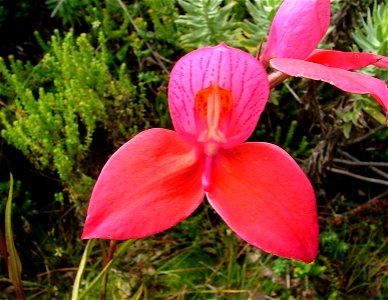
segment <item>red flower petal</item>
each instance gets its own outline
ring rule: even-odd
[[[291,76],[311,78],[310,79],[325,81],[347,92],[359,94],[371,94],[383,107],[387,112],[388,108],[388,89],[386,83],[383,81],[364,74],[348,71],[337,68],[333,68],[310,62],[293,59],[284,59],[281,58],[277,59],[272,59],[270,63],[272,67],[282,72]]]
[[[308,179],[292,158],[283,150],[275,145],[264,143],[246,143],[229,150],[225,150],[216,157],[214,163],[212,188],[207,195],[210,203],[230,227],[234,231],[243,239],[253,245],[273,254],[289,258],[310,262],[316,257],[318,246],[318,224],[314,191]]]
[[[254,57],[247,53],[223,44],[213,47],[206,47],[191,52],[180,59],[176,64],[171,72],[168,90],[169,107],[175,130],[190,144],[195,145],[199,135],[203,132],[197,132],[194,107],[196,94],[201,90],[207,88],[214,83],[233,94],[233,106],[231,118],[228,122],[228,133],[224,133],[230,144],[241,143],[249,137],[254,129],[267,101],[269,90],[267,75],[262,65]]]
[[[199,160],[193,148],[182,142],[174,131],[162,129],[150,129],[139,134],[125,144],[115,152],[105,165],[94,188],[90,202],[82,239],[94,238],[119,239],[140,238],[160,232],[173,226],[187,217],[196,209],[203,200],[204,193],[201,187],[202,160]]]
[[[285,0],[280,7],[275,16],[271,26],[267,42],[261,60],[264,65],[267,65],[268,61],[274,57],[305,59],[316,47],[325,34],[329,26],[330,18],[330,0]]]
[[[331,50],[316,49],[306,60],[312,62],[324,65],[330,67],[341,68],[339,69],[350,70],[360,69],[370,65],[380,66],[387,68],[387,58],[383,56],[370,53],[358,52],[346,52]]]

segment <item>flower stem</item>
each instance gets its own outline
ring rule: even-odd
[[[279,71],[277,71],[268,75],[268,79],[270,84],[270,87],[273,88],[275,87],[289,77],[290,76]]]
[[[102,267],[105,268],[112,259],[115,251],[117,249],[117,245],[118,241],[116,240],[110,240],[110,243],[108,253],[104,260],[103,259]],[[102,279],[102,284],[100,293],[99,300],[105,300],[106,298],[106,293],[108,278],[108,272],[105,272]]]

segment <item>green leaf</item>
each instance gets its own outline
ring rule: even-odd
[[[86,263],[88,260],[89,256],[94,244],[95,239],[90,239],[92,240],[88,240],[83,254],[79,265],[75,280],[73,286],[72,295],[71,300],[75,300],[78,299],[80,283],[82,278],[83,273],[85,269]]]
[[[10,173],[10,185],[8,197],[6,205],[5,214],[5,234],[6,246],[8,254],[8,261],[7,259],[8,271],[10,280],[14,286],[17,299],[25,299],[25,297],[22,283],[21,278],[22,269],[21,262],[19,257],[14,243],[11,218],[12,212],[13,183],[13,177]]]

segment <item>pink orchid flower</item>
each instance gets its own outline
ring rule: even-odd
[[[205,195],[212,206],[233,231],[248,243],[274,254],[311,263],[317,255],[318,243],[318,225],[314,191],[308,179],[293,159],[283,150],[277,146],[269,143],[244,142],[252,133],[268,98],[269,86],[266,72],[260,62],[245,52],[221,44],[215,47],[208,47],[193,51],[179,60],[172,70],[168,90],[169,106],[173,123],[176,131],[158,128],[143,131],[126,143],[114,153],[103,168],[92,193],[82,238],[100,238],[120,240],[145,237],[170,228],[189,216],[202,202]]]
[[[269,63],[274,69],[291,76],[303,77],[327,82],[347,92],[361,94],[371,94],[387,112],[388,110],[388,88],[384,81],[360,73],[348,71],[362,68],[371,65],[388,68],[388,57],[369,53],[351,52],[345,52],[330,50],[321,50],[315,49],[329,27],[330,19],[330,0],[284,0],[273,20],[266,45],[260,60],[266,67]]]

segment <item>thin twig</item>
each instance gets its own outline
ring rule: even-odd
[[[378,127],[371,130],[369,132],[362,136],[354,139],[352,140],[347,141],[346,144],[354,144],[362,141],[368,138],[374,134],[378,131],[382,129],[387,127],[387,124],[383,124]]]
[[[290,86],[287,82],[283,82],[283,83],[289,91],[294,97],[297,101],[297,102],[302,103],[302,100],[301,99],[296,93]]]
[[[332,172],[335,173],[344,175],[355,178],[361,180],[377,184],[388,186],[388,181],[383,180],[379,179],[371,178],[359,175],[342,169],[332,168],[333,167],[328,167],[327,170]]]
[[[62,6],[65,1],[66,0],[60,0],[52,12],[50,16],[52,18],[54,17],[59,10],[61,6]]]
[[[256,55],[256,59],[259,60],[260,60],[261,52],[265,37],[263,35],[258,46],[257,52]]]
[[[388,179],[388,174],[375,167],[376,166],[388,167],[388,165],[387,163],[379,162],[370,162],[352,161],[341,159],[334,158],[333,161],[334,162],[340,163],[348,165],[357,166],[366,166],[372,170],[376,173],[387,179]]]
[[[64,268],[60,268],[52,270],[49,270],[45,272],[37,274],[37,276],[38,278],[44,276],[51,274],[51,273],[62,272],[77,271],[78,269],[78,267],[66,267]]]
[[[384,172],[372,165],[369,165],[368,168],[369,168],[376,173],[383,177],[388,179],[388,174]],[[350,159],[354,162],[360,163],[362,162],[355,157],[348,153],[340,150],[339,152],[343,155]],[[378,162],[380,164],[380,166],[387,166],[388,168],[388,164],[382,162]],[[381,165],[382,164],[387,164],[385,165]],[[376,162],[374,162],[372,163],[378,163]]]
[[[345,164],[349,165],[358,166],[371,166],[384,167],[388,167],[388,163],[384,162],[370,162],[356,161],[352,161],[341,159],[334,158],[333,161],[336,162]]]
[[[387,199],[382,198],[388,195],[388,191],[386,191],[381,194],[371,199],[365,203],[358,206],[342,214],[338,214],[334,217],[337,219],[343,219],[347,218],[371,208],[374,206],[376,207],[380,204],[382,204],[386,203]]]
[[[166,74],[169,74],[170,72],[159,57],[159,54],[155,51],[153,50],[151,45],[147,42],[145,42],[145,44],[150,51],[151,51],[154,58],[158,64]],[[141,32],[140,31],[140,30],[134,21],[128,10],[127,6],[120,0],[117,0],[119,4],[124,11],[128,19],[137,33]]]

